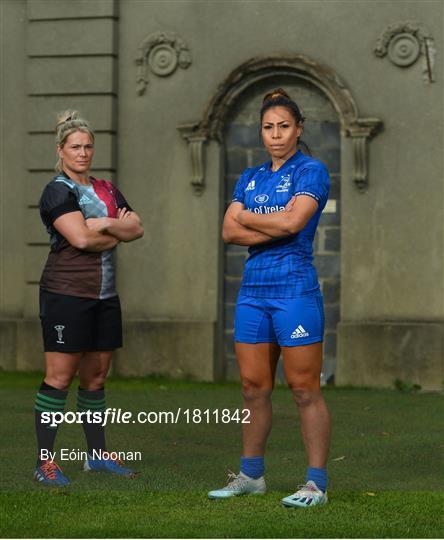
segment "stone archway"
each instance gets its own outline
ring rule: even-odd
[[[357,189],[362,192],[368,188],[367,156],[368,142],[382,126],[382,122],[375,118],[360,118],[356,104],[349,90],[334,71],[303,55],[295,55],[287,57],[276,57],[254,58],[238,67],[220,84],[207,106],[200,122],[184,125],[178,127],[183,137],[188,141],[192,168],[192,178],[191,183],[197,196],[205,190],[205,151],[207,142],[215,141],[224,149],[225,133],[231,114],[239,100],[254,88],[274,79],[291,79],[316,90],[334,109],[339,126],[338,146],[341,154],[344,146],[349,139],[351,145],[348,149],[347,171],[341,171],[341,176],[349,181],[351,177]],[[220,371],[231,377],[235,374],[235,364],[232,357],[232,353],[224,342],[229,342],[230,338],[228,327],[232,324],[233,300],[234,290],[227,291],[227,271],[228,263],[239,266],[239,257],[243,256],[242,250],[228,252],[221,244],[220,252],[221,256],[219,318],[219,349],[217,362],[220,366]],[[333,308],[335,312],[329,331],[332,342],[336,341],[336,324],[339,320],[340,306],[338,297]],[[333,277],[336,281],[335,288],[339,291],[339,247],[336,262],[338,269]],[[225,185],[224,165],[221,161],[220,168],[219,181]],[[335,225],[339,234],[339,210]],[[221,202],[221,213],[223,213],[226,201]],[[271,81],[270,87],[277,86]],[[251,166],[252,162],[244,165]],[[339,180],[339,168],[337,174]]]
[[[178,126],[179,131],[189,144],[192,164],[192,185],[198,195],[205,187],[204,155],[204,144],[210,140],[222,141],[227,115],[236,99],[248,88],[260,81],[275,76],[289,75],[307,81],[320,89],[328,98],[337,112],[340,121],[342,136],[351,138],[353,142],[353,166],[352,177],[358,189],[364,191],[368,183],[367,160],[367,143],[382,127],[382,121],[376,118],[361,118],[358,113],[358,109],[351,93],[338,75],[332,69],[317,62],[304,55],[294,55],[290,56],[272,56],[251,59],[232,71],[219,86],[207,105],[201,121]]]

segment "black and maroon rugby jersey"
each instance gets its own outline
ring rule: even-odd
[[[88,298],[103,299],[112,297],[116,295],[113,249],[97,253],[80,250],[72,246],[53,226],[53,222],[62,215],[70,212],[81,211],[85,219],[103,217],[117,218],[117,210],[124,207],[131,210],[126,200],[120,192],[111,182],[90,177],[90,185],[83,185],[74,181],[64,174],[55,177],[46,186],[39,202],[40,214],[50,236],[50,252],[40,282],[40,288],[55,293]]]

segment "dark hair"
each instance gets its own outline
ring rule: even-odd
[[[291,113],[297,124],[301,125],[304,123],[305,119],[298,106],[282,88],[277,88],[268,93],[264,96],[262,106],[260,112],[260,121],[262,126],[263,117],[266,111],[271,108],[280,106],[286,108]],[[304,147],[310,156],[311,155],[311,151],[306,143],[299,139],[298,138],[297,145]]]

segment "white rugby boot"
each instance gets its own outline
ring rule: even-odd
[[[257,479],[250,478],[241,472],[237,475],[229,470],[228,478],[230,482],[223,488],[211,491],[207,494],[210,499],[220,499],[243,495],[253,494],[257,495],[266,493],[266,484],[263,476]]]
[[[318,488],[315,482],[310,480],[303,485],[299,486],[299,489],[293,494],[282,499],[281,502],[284,506],[291,507],[300,507],[305,508],[317,505],[322,505],[328,502],[327,494]]]

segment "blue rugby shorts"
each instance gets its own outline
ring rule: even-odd
[[[290,347],[310,344],[323,341],[324,327],[324,316],[323,301],[321,291],[289,299],[268,299],[239,295],[237,302],[235,315],[234,334],[235,341],[241,343],[276,343],[282,346]]]

